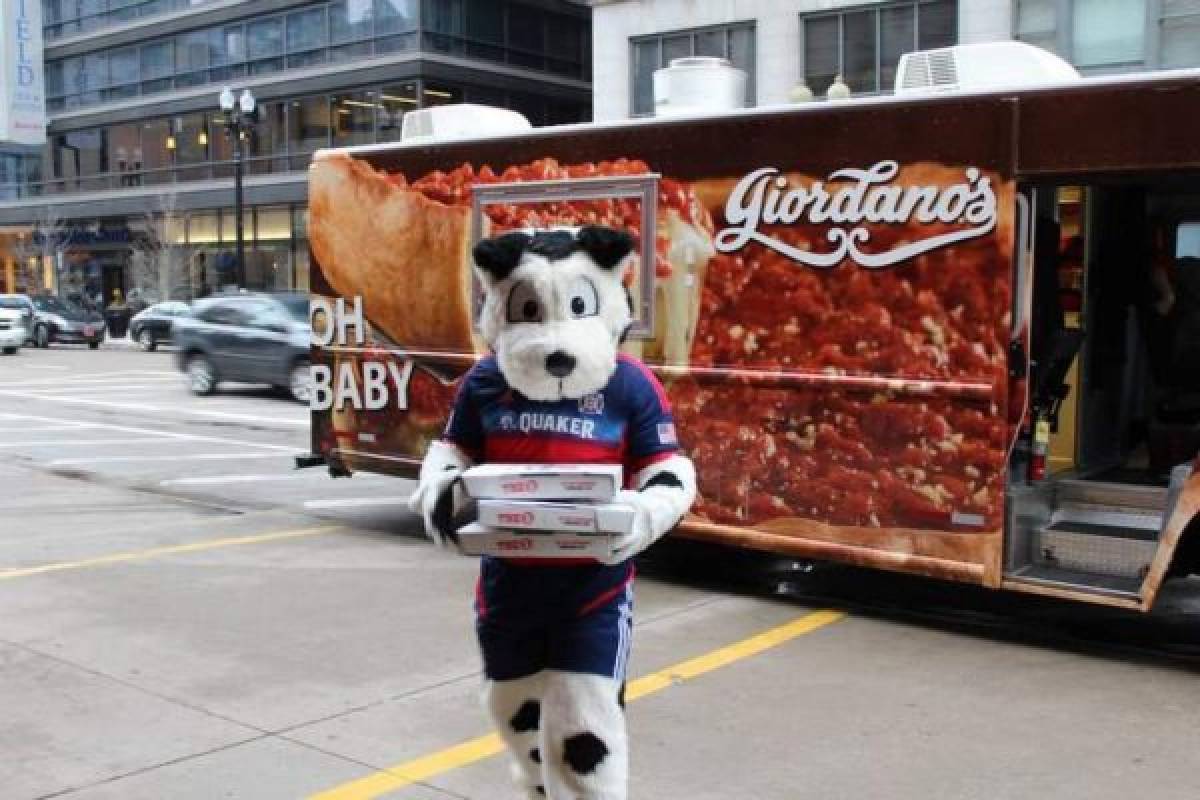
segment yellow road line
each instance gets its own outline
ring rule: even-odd
[[[694,658],[673,665],[630,682],[626,691],[626,701],[632,701],[736,662],[753,656],[842,619],[846,612],[830,610],[818,610],[804,615],[790,622]],[[505,749],[498,734],[491,733],[398,765],[310,796],[307,800],[370,800],[384,794],[499,754]]]
[[[203,551],[227,547],[262,543],[323,534],[335,530],[340,526],[331,525],[308,528],[287,530],[249,536],[224,538],[115,554],[77,561],[54,563],[31,567],[0,570],[0,580],[12,579],[53,572],[84,569],[92,567],[149,559],[160,556]]]

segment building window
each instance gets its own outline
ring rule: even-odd
[[[1200,3],[1195,0],[1017,0],[1014,31],[1015,38],[1044,48],[1060,55],[1085,72],[1108,72],[1141,69],[1200,67]]]
[[[226,83],[246,75],[256,75],[332,62],[348,62],[390,53],[415,50],[422,41],[426,48],[582,79],[590,74],[590,26],[584,13],[555,12],[538,4],[507,0],[435,0],[365,0],[338,0],[308,5],[284,14],[189,31],[122,49],[98,50],[83,56],[46,62],[46,105],[50,111],[81,107],[184,87]],[[111,9],[113,4],[133,0],[87,0]],[[55,0],[54,13],[61,19],[65,0]],[[424,34],[417,27],[423,19]]]
[[[332,95],[331,114],[333,145],[337,147],[372,143],[374,139],[375,114],[377,103],[377,94],[373,91],[359,91]]]
[[[383,87],[381,92],[377,112],[378,138],[381,142],[396,141],[401,138],[403,117],[407,112],[418,108],[419,104],[415,81]]]
[[[217,0],[42,0],[44,37],[48,41],[63,37],[96,30],[137,19],[211,3]]]
[[[271,18],[247,23],[246,32],[247,63],[249,74],[261,74],[277,71],[283,69],[283,33],[282,18]]]
[[[210,65],[210,36],[208,31],[196,31],[179,36],[176,40],[175,53],[175,82],[177,87],[200,85],[208,82],[207,70]]]
[[[287,116],[289,129],[288,140],[288,148],[291,155],[291,169],[301,169],[307,167],[310,155],[317,149],[330,146],[330,118],[328,97],[323,95],[294,101],[290,105]]]
[[[854,93],[878,93],[892,90],[900,57],[907,52],[951,46],[957,42],[957,2],[953,0],[912,0],[840,12],[803,15],[800,20],[804,81],[814,92],[823,96],[838,74]]]
[[[653,72],[668,65],[672,59],[693,56],[712,56],[724,58],[747,74],[747,102],[753,105],[755,96],[755,24],[742,22],[728,25],[659,34],[632,39],[632,110],[634,115],[650,114],[654,111],[653,88]]]
[[[1158,66],[1165,68],[1178,68],[1194,66],[1200,64],[1200,4],[1194,0],[1162,0],[1161,18],[1159,19]]]
[[[306,169],[313,151],[319,148],[400,140],[404,115],[412,109],[467,101],[517,109],[536,125],[580,122],[589,119],[590,105],[583,98],[565,98],[538,93],[535,86],[524,92],[493,86],[415,80],[332,93],[260,101],[258,122],[246,134],[245,161],[251,175]],[[222,115],[212,110],[53,134],[40,154],[27,156],[28,167],[17,180],[0,178],[0,196],[26,197],[46,193],[89,191],[139,185],[158,185],[195,180],[231,177],[233,149]]]
[[[1145,0],[1077,0],[1073,3],[1072,28],[1072,60],[1081,67],[1144,63],[1145,54]]]
[[[325,7],[318,7],[288,14],[286,20],[287,64],[289,68],[322,63],[325,59],[326,30]]]

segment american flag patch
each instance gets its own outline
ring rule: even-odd
[[[660,444],[677,444],[677,439],[675,427],[673,423],[659,423],[657,426],[657,433]]]

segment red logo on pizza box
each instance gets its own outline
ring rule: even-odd
[[[538,482],[534,479],[528,478],[526,479],[517,479],[505,481],[501,483],[502,490],[511,494],[522,494],[535,492],[538,488]]]
[[[529,511],[523,512],[500,512],[496,515],[501,524],[522,525],[529,525],[533,524],[535,517],[534,513]]]
[[[534,545],[533,540],[527,537],[523,537],[518,539],[504,540],[497,541],[496,546],[498,550],[505,551],[525,551],[532,550]]]

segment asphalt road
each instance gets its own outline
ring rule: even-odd
[[[307,411],[262,387],[231,387],[210,399],[189,396],[169,355],[107,345],[99,351],[63,347],[0,359],[0,799],[139,800],[233,798],[505,798],[514,796],[476,697],[480,680],[469,609],[476,565],[427,545],[403,505],[410,483],[365,475],[335,481],[319,470],[294,471],[291,458],[306,446]],[[636,800],[906,798],[1195,798],[1200,721],[1200,591],[1193,580],[1172,585],[1164,609],[1146,617],[870,572],[700,551],[664,550],[645,564],[639,586],[629,714],[633,739],[632,796]]]

